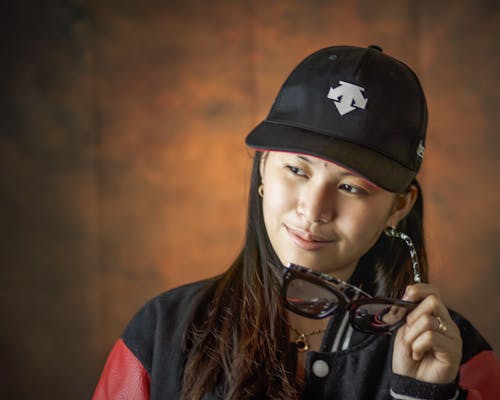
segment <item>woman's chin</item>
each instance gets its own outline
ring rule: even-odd
[[[282,261],[283,265],[293,264],[302,266],[310,269],[319,271],[323,272],[332,269],[332,265],[324,260],[319,260],[315,257],[306,256],[302,254],[289,254],[284,257],[280,257],[281,261]]]
[[[299,254],[288,254],[284,257],[279,257],[283,265],[293,264],[305,267],[313,270],[331,275],[339,279],[348,280],[354,271],[355,267],[357,263],[353,263],[348,265],[341,265],[331,262],[332,257],[328,257],[328,261],[323,258],[319,259],[316,257],[308,257],[307,255]]]

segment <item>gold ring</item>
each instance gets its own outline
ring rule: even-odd
[[[443,334],[445,334],[446,333],[448,328],[446,324],[444,322],[439,316],[436,316],[438,323],[437,331]]]

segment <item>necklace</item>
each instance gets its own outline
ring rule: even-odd
[[[326,328],[317,330],[306,334],[307,333],[302,333],[298,331],[298,330],[291,326],[290,327],[297,336],[295,340],[295,344],[297,345],[297,350],[300,352],[304,352],[308,350],[309,349],[309,345],[308,338],[315,335],[320,334],[326,331]]]

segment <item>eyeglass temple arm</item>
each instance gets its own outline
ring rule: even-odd
[[[399,238],[405,242],[409,249],[412,264],[414,279],[414,283],[421,283],[420,266],[417,253],[414,245],[412,241],[409,236],[402,232],[398,231],[391,227],[385,228],[385,233],[387,236]]]

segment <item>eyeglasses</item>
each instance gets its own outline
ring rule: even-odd
[[[397,299],[374,297],[355,286],[326,274],[293,264],[289,264],[285,269],[282,294],[286,308],[295,313],[313,319],[320,319],[328,317],[338,310],[349,312],[349,320],[352,327],[359,331],[371,334],[390,334],[403,325],[407,314],[417,306],[417,304]]]

